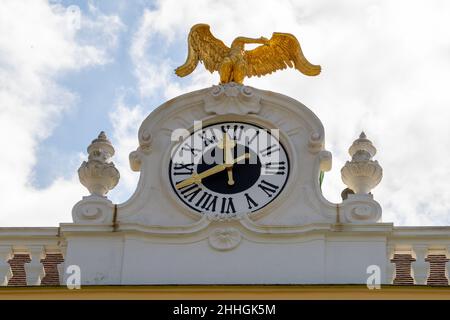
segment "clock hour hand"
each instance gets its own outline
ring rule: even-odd
[[[177,184],[176,183],[176,188],[179,189],[185,187],[194,183],[199,184],[202,180],[202,179],[222,171],[226,169],[226,165],[225,164],[221,164],[213,167],[200,173],[201,174],[193,174],[191,177],[184,180]]]
[[[232,161],[233,153],[232,151],[236,144],[234,140],[230,140],[230,139],[227,133],[224,133],[223,136],[221,143],[219,143],[219,148],[223,149],[224,164],[230,164]],[[227,167],[228,185],[234,185],[234,181],[233,176],[232,167]]]
[[[236,158],[232,161],[231,166],[232,166],[237,163],[245,159],[249,159],[250,158],[250,154],[248,153],[246,153]]]
[[[228,168],[231,168],[234,164],[250,157],[250,153],[246,153],[242,155],[233,160],[228,164],[220,164],[213,167],[198,174],[193,174],[191,177],[184,180],[175,185],[176,189],[180,189],[195,183],[198,184],[205,178],[225,170]]]
[[[227,168],[228,184],[229,185],[234,185],[233,172],[231,167],[229,168]]]
[[[225,157],[224,158],[225,164],[227,164],[231,161],[233,154],[232,156],[232,151],[236,144],[234,140],[229,141],[228,134],[225,133],[225,144],[224,153]],[[234,185],[234,183],[232,167],[227,167],[228,185]]]

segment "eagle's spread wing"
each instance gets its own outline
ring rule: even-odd
[[[273,33],[272,37],[267,44],[245,52],[245,55],[248,67],[247,68],[247,77],[260,76],[272,73],[277,70],[281,70],[287,67],[294,67],[305,75],[312,76],[318,75],[321,70],[321,66],[311,64],[304,56],[299,43],[295,36],[285,33]]]
[[[205,24],[197,24],[192,27],[188,37],[188,56],[184,64],[176,69],[175,71],[178,76],[183,77],[191,73],[196,67],[199,61],[203,62],[206,69],[210,71],[211,73],[219,69],[221,61],[228,55],[230,49],[222,41],[214,37],[210,31],[209,25]]]

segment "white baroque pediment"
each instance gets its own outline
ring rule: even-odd
[[[137,149],[130,153],[130,165],[133,171],[139,172],[140,177],[137,189],[128,201],[117,205],[117,225],[136,224],[147,226],[176,227],[190,225],[202,219],[202,215],[184,205],[175,195],[169,183],[168,168],[172,148],[180,142],[171,140],[174,130],[183,130],[192,131],[199,121],[205,124],[228,121],[246,122],[270,129],[279,129],[281,141],[286,148],[290,159],[290,175],[286,185],[279,197],[259,211],[247,215],[253,222],[261,225],[298,226],[317,223],[335,223],[339,219],[335,204],[328,202],[323,196],[318,182],[319,172],[331,170],[331,153],[324,149],[324,130],[321,122],[313,112],[298,101],[281,94],[232,83],[225,85],[219,85],[185,94],[168,101],[153,111],[143,122],[138,133],[139,145]],[[242,216],[207,215],[209,221],[222,221],[241,220]],[[346,213],[340,220],[358,220],[354,214]]]

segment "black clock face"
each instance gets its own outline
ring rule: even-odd
[[[281,192],[287,180],[289,173],[289,160],[285,149],[279,141],[277,133],[251,124],[238,122],[228,122],[215,124],[199,129],[186,138],[173,150],[169,170],[169,178],[174,191],[182,202],[197,212],[215,214],[233,214],[255,212],[274,200]]]

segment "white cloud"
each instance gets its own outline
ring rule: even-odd
[[[114,162],[121,175],[118,185],[108,196],[115,203],[126,201],[136,189],[139,173],[131,171],[129,163],[129,153],[135,150],[138,144],[138,130],[143,120],[146,116],[144,110],[140,105],[128,106],[125,101],[126,92],[120,92],[115,105],[115,109],[110,113],[110,117],[113,128],[113,134],[111,139],[116,151],[114,158]]]
[[[259,79],[247,79],[246,84],[283,93],[300,100],[318,115],[325,127],[327,148],[334,154],[334,168],[325,178],[324,193],[330,200],[339,201],[340,191],[345,187],[340,179],[340,169],[348,158],[347,149],[363,128],[379,150],[377,158],[384,169],[385,177],[373,193],[384,208],[384,220],[409,225],[449,224],[450,195],[448,191],[450,176],[449,150],[450,140],[449,112],[450,100],[447,87],[450,79],[449,3],[444,1],[368,1],[364,2],[344,1],[222,1],[202,0],[193,2],[165,0],[144,11],[132,40],[130,51],[141,102],[130,106],[120,98],[110,115],[114,130],[112,137],[117,153],[114,159],[122,175],[118,188],[111,193],[112,199],[122,199],[134,190],[139,175],[128,168],[128,153],[137,147],[137,131],[146,114],[143,107],[148,98],[156,96],[168,99],[180,94],[205,87],[218,82],[218,74],[211,75],[200,66],[187,78],[174,82],[173,69],[183,63],[187,49],[186,37],[191,25],[201,22],[210,24],[213,33],[228,44],[238,35],[269,37],[273,31],[293,33],[299,38],[306,56],[314,63],[323,65],[323,73],[317,78],[305,77],[292,69]],[[0,226],[29,225],[55,225],[61,221],[70,221],[71,206],[86,192],[77,180],[75,160],[67,170],[75,174],[69,179],[58,178],[47,188],[37,190],[31,183],[39,143],[51,134],[62,113],[75,103],[76,95],[58,84],[57,76],[92,66],[105,64],[111,61],[111,51],[118,43],[118,34],[124,27],[117,15],[105,15],[89,4],[89,14],[82,13],[81,29],[71,28],[67,20],[66,8],[58,4],[50,5],[44,1],[9,1],[2,1],[0,13],[0,143],[3,151],[0,160]]]
[[[117,32],[121,27],[121,21],[115,16],[106,16],[98,12],[81,16],[80,29],[71,27],[67,20],[66,9],[59,4],[51,5],[42,0],[16,1],[2,1],[0,13],[0,144],[3,150],[0,159],[0,226],[31,225],[39,226],[54,225],[61,221],[71,221],[71,208],[84,192],[75,175],[70,179],[57,178],[48,188],[38,190],[32,186],[32,171],[36,161],[36,152],[40,142],[51,134],[54,127],[60,120],[61,114],[74,103],[74,94],[59,85],[57,79],[62,73],[79,70],[85,67],[108,63],[109,59],[109,52],[115,45]],[[89,39],[89,33],[96,34],[96,39]],[[77,168],[70,168],[75,174]]]
[[[170,78],[171,70],[185,61],[171,61],[170,54],[175,42],[178,50],[187,51],[186,38],[191,25],[199,22],[208,23],[216,37],[229,44],[235,36],[269,36],[274,31],[293,33],[299,38],[306,56],[314,63],[322,64],[323,73],[317,78],[306,77],[293,70],[285,71],[260,79],[247,79],[246,84],[287,94],[305,103],[319,116],[325,127],[327,148],[334,154],[334,170],[325,177],[324,193],[330,200],[339,201],[341,190],[345,187],[340,179],[340,169],[348,158],[347,149],[363,128],[379,150],[376,157],[384,168],[384,179],[373,192],[384,209],[384,221],[393,221],[397,224],[449,224],[450,194],[448,190],[450,178],[450,151],[446,146],[450,145],[450,128],[448,124],[450,100],[447,87],[450,82],[450,40],[448,36],[450,4],[444,1],[370,1],[364,2],[344,1],[340,2],[320,1],[233,1],[219,2],[207,0],[193,2],[167,0],[158,2],[154,9],[145,11],[130,51],[142,98],[158,93],[168,98],[181,93],[208,86],[218,81],[217,74],[211,76],[200,66],[189,79],[174,83]]]

